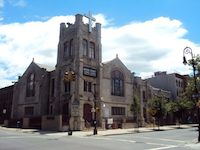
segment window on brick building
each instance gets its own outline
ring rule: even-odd
[[[124,77],[122,73],[120,71],[116,70],[117,71],[113,71],[111,74],[111,85],[112,89],[111,94],[117,96],[124,96]]]
[[[69,40],[71,41],[66,41],[64,44],[64,57],[71,57],[72,56],[73,46],[73,39]]]
[[[26,95],[27,97],[31,97],[35,95],[35,75],[36,74],[32,73],[28,76],[27,80],[26,91]]]
[[[125,115],[125,107],[113,107],[111,108],[112,110],[112,115]]]
[[[92,82],[84,81],[84,91],[87,92],[92,92]]]
[[[83,55],[86,56],[87,56],[88,50],[88,44],[87,40],[83,39],[82,43],[83,51]]]
[[[92,42],[90,42],[89,46],[88,57],[94,59],[95,57],[95,44]]]

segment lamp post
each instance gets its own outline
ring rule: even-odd
[[[94,124],[94,128],[93,135],[96,135],[97,133],[97,115],[96,110],[97,112],[96,105],[96,84],[94,84],[94,122],[93,122]]]
[[[195,92],[194,96],[197,104],[198,99],[199,96],[198,95],[197,83],[196,72],[196,65],[194,60],[194,56],[191,48],[190,47],[186,47],[185,49],[184,47],[183,54],[183,63],[184,65],[188,64],[187,60],[186,59],[185,54],[191,54],[191,59],[192,57],[191,62],[193,70],[194,85],[195,91]],[[198,142],[200,142],[200,118],[199,107],[197,107],[197,112],[198,128]]]

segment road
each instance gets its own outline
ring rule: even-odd
[[[67,134],[60,134],[38,133],[40,132],[32,133],[24,133],[19,131],[1,130],[0,128],[0,150],[133,150],[131,149],[140,150],[186,150],[195,149],[194,145],[191,149],[190,144],[197,142],[197,133],[196,128],[191,128],[187,129],[180,129],[164,131],[158,131],[141,133],[127,134],[120,135],[100,136],[67,136]]]

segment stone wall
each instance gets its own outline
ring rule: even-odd
[[[44,115],[46,116],[42,116],[42,130],[49,130],[58,131],[62,131],[62,115],[52,116]]]

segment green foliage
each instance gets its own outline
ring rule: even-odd
[[[194,79],[193,78],[189,78],[187,82],[187,83],[185,91],[184,96],[191,100],[192,100],[192,96],[195,92]]]
[[[192,109],[194,105],[194,103],[195,102],[191,101],[185,97],[184,97],[177,99],[174,103],[176,104],[178,109],[177,110],[183,109],[184,110]]]
[[[192,109],[194,105],[194,102],[187,99],[187,98],[181,97],[183,98],[180,98],[174,101],[168,102],[166,105],[167,112],[171,112],[180,120],[181,117],[183,112],[187,110]]]
[[[179,108],[177,103],[173,101],[171,101],[167,103],[166,106],[166,111],[169,112],[174,112],[178,111]]]
[[[194,60],[190,59],[188,62],[188,65],[192,66],[194,65],[192,65],[194,61],[194,64],[196,72],[194,73],[196,73],[197,81],[197,87],[199,92],[200,88],[200,85],[199,87],[200,83],[200,78],[199,80],[200,74],[200,55],[198,55],[194,57]],[[191,84],[189,85],[194,88],[192,90],[194,91],[195,90],[194,87],[194,79],[193,78],[189,81],[191,82],[187,82]]]
[[[183,95],[183,99],[186,101],[184,101],[188,107],[189,104],[191,109],[191,104],[192,105],[193,105],[192,107],[195,107],[197,102],[197,101],[196,97],[195,99],[193,95],[196,93],[194,80],[193,76],[190,78],[188,78],[186,87],[185,91]],[[193,61],[196,69],[196,76],[197,90],[199,94],[200,92],[200,55],[198,55],[194,57],[194,60],[190,59],[188,62],[189,65],[192,66]]]
[[[139,113],[140,111],[140,99],[136,96],[134,96],[133,99],[133,104],[132,102],[130,110],[134,113]]]
[[[197,66],[198,70],[197,68],[198,72],[200,68],[200,55],[198,54],[195,58],[196,64],[197,62]]]
[[[184,97],[180,99],[179,98],[177,102],[178,102],[180,108],[185,110],[192,109],[195,104],[194,102],[189,100],[189,99],[186,98],[188,97]]]
[[[188,62],[188,63],[191,67],[193,62],[194,61],[194,65],[197,66],[198,69],[200,66],[200,55],[198,55],[194,57],[194,59],[195,60],[190,59]]]
[[[133,98],[133,103],[131,105],[130,111],[134,112],[133,113],[133,114],[134,121],[135,119],[138,124],[139,122],[139,120],[137,120],[141,117],[139,116],[140,112],[140,99],[135,95]]]
[[[184,91],[182,99],[180,102],[181,102],[181,106],[185,109],[190,109],[195,108],[197,103],[197,99],[194,96],[196,92],[195,89],[194,83],[194,79],[193,78],[189,78],[191,79],[188,79],[187,84],[185,89],[185,93]],[[197,83],[197,87],[198,93],[200,93],[200,89],[199,84],[200,86],[200,81],[198,78]]]
[[[154,117],[158,119],[165,115],[166,111],[165,102],[166,104],[165,100],[159,97],[155,97],[150,101],[149,106],[149,107],[148,111],[151,116]]]

